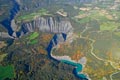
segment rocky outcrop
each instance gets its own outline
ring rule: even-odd
[[[57,45],[58,43],[63,42],[68,39],[69,36],[72,36],[73,30],[73,28],[71,24],[68,20],[64,19],[60,19],[56,18],[58,19],[51,17],[44,18],[42,17],[38,17],[40,18],[36,18],[35,20],[28,22],[26,22],[21,25],[21,29],[19,33],[18,31],[16,35],[20,34],[20,36],[21,36],[27,33],[37,31],[35,30],[43,32],[51,33],[55,34],[52,40],[51,40],[53,44],[53,45]]]
[[[66,34],[73,31],[73,30],[72,26],[70,22],[66,20],[57,20],[52,17],[45,18],[41,17],[37,18],[33,21],[25,23],[22,24],[22,28],[21,28],[24,33],[28,32],[32,32],[36,30],[37,29],[40,31],[44,32],[57,33],[65,33]]]
[[[0,37],[3,38],[11,38],[11,36],[9,36],[7,32],[0,32]]]

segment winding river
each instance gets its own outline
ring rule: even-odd
[[[89,80],[87,79],[87,76],[81,73],[80,73],[83,70],[83,67],[82,64],[79,63],[76,63],[68,60],[63,60],[61,59],[61,60],[59,60],[56,58],[53,57],[51,54],[52,54],[52,50],[54,48],[54,46],[58,44],[56,40],[57,39],[57,35],[56,34],[53,36],[53,39],[50,42],[46,50],[48,51],[48,55],[50,59],[56,60],[55,61],[59,61],[59,62],[62,62],[72,66],[71,65],[73,66],[76,67],[74,68],[73,73],[76,77],[80,78],[80,80]],[[66,40],[66,38],[67,36],[64,37],[64,40]],[[54,40],[55,44],[53,43]],[[64,34],[65,35],[65,34]]]

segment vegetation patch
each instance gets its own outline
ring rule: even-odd
[[[39,33],[38,32],[34,32],[27,38],[30,40],[32,40],[38,37],[39,35]]]
[[[50,14],[49,13],[46,9],[43,8],[35,12],[27,14],[17,17],[17,22],[20,23],[22,21],[31,21],[35,18],[39,16],[52,15]]]
[[[30,40],[28,42],[28,44],[35,44],[39,41],[36,39],[39,35],[39,33],[37,32],[33,32],[30,36],[26,38],[26,39]]]
[[[15,77],[14,68],[14,66],[13,65],[3,66],[0,65],[0,80],[3,80],[7,78],[11,79]]]
[[[100,22],[100,23],[105,22],[109,20],[113,20],[113,19],[112,15],[107,12],[104,10],[91,10],[87,12],[83,11],[80,11],[78,15],[72,18],[74,20],[79,23],[83,23],[81,24],[88,23],[89,21],[96,20]],[[89,13],[89,14],[88,15],[88,13]]]
[[[101,24],[100,27],[101,32],[102,31],[107,31],[105,30],[112,31],[116,30],[120,23],[112,22],[105,22]]]

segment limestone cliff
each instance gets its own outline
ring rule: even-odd
[[[33,32],[36,31],[51,33],[55,34],[52,40],[51,40],[54,46],[61,42],[63,42],[68,39],[70,39],[67,37],[72,36],[73,30],[73,28],[70,22],[71,21],[69,21],[65,19],[61,19],[53,17],[46,17],[48,18],[43,17],[39,17],[35,19],[34,20],[29,22],[25,22],[21,24],[21,28],[19,32],[16,32],[16,36],[15,33],[13,36],[17,37],[25,35],[27,33]]]
[[[56,20],[55,18],[51,17],[46,18],[40,17],[39,17],[34,20],[30,22],[23,23],[21,27],[21,28],[24,33],[28,32],[32,32],[36,30],[37,29],[40,31],[54,33],[65,33],[66,34],[73,31],[73,30],[72,26],[70,22],[66,20]]]

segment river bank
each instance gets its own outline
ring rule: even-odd
[[[79,62],[75,62],[74,60],[70,60],[72,59],[68,56],[54,56],[52,53],[53,49],[55,49],[57,47],[58,43],[56,42],[55,41],[56,44],[53,43],[54,36],[53,38],[50,42],[47,49],[49,58],[59,62],[62,62],[66,64],[71,65],[75,67],[73,71],[73,74],[77,77],[81,79],[88,80],[92,80],[87,76],[89,75],[85,75],[82,71],[84,67],[86,62],[86,58],[82,58],[85,60],[79,60]],[[61,43],[59,43],[59,44],[60,44]],[[82,63],[83,63],[83,64],[82,65]]]

